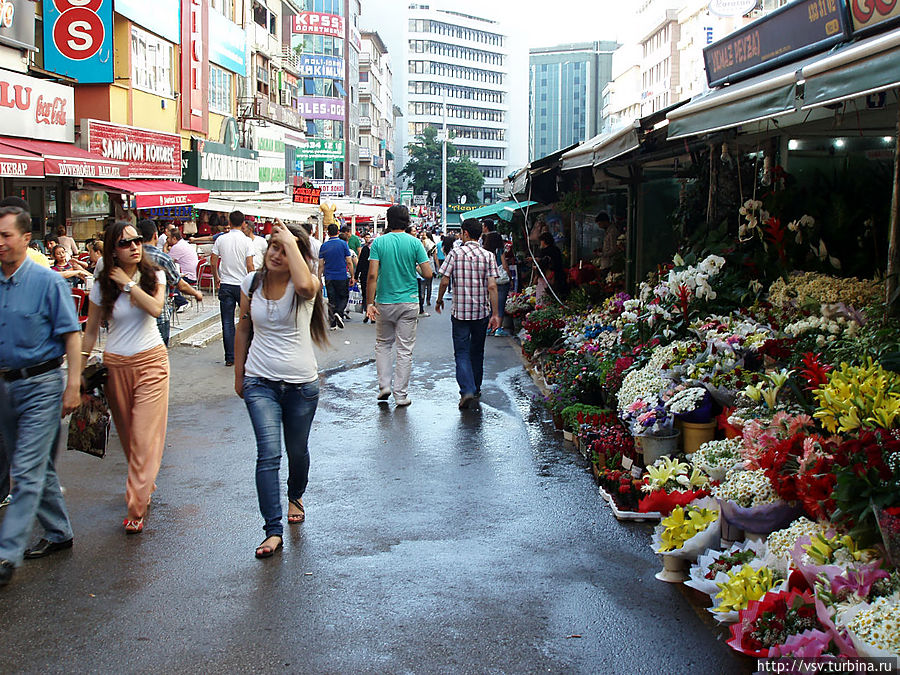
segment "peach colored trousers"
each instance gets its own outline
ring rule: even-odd
[[[111,412],[128,464],[128,474],[126,484],[126,502],[129,519],[139,519],[145,515],[161,464],[166,436],[169,391],[169,363],[167,349],[162,345],[127,357],[104,352],[104,363],[108,368],[108,381],[105,389]]]

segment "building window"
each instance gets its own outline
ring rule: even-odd
[[[132,26],[131,43],[132,41],[131,75],[133,87],[157,95],[171,98],[173,94],[172,81],[172,45],[150,34]]]
[[[210,0],[210,7],[230,20],[234,20],[234,8],[231,0]]]
[[[232,116],[232,74],[225,70],[210,64],[209,93],[209,110],[227,116]]]

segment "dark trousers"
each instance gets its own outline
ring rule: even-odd
[[[451,317],[452,335],[456,368],[456,377],[461,395],[474,395],[481,391],[483,376],[484,349],[487,329],[491,317],[475,320],[461,320]]]
[[[425,295],[425,287],[426,281],[423,279],[417,279],[418,289],[418,294],[419,312],[422,313],[424,312]]]
[[[366,312],[368,303],[367,302],[367,280],[361,279],[359,282],[360,289],[362,297],[363,313],[364,315]]]
[[[349,298],[349,279],[326,280],[325,285],[328,298],[329,307],[331,311],[332,323],[334,322],[333,315],[339,315],[343,318],[346,318],[346,308]]]
[[[0,434],[0,502],[10,493],[9,466],[9,463],[5,449],[2,434]]]
[[[239,285],[224,284],[220,284],[218,295],[220,303],[220,309],[223,332],[223,337],[225,357],[225,361],[233,363],[234,359],[235,317],[235,309],[239,306],[241,289]]]

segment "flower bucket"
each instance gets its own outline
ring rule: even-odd
[[[723,519],[733,526],[745,530],[745,539],[752,540],[763,538],[770,533],[787,526],[802,514],[802,509],[782,500],[752,507],[743,507],[731,501],[719,499]]]
[[[567,430],[563,430],[563,436],[565,441],[573,442],[574,440],[574,436],[573,432]]]
[[[663,563],[663,569],[659,572],[655,574],[655,578],[661,581],[672,583],[682,583],[688,579],[688,575],[687,571],[688,561],[673,555],[662,555]]]
[[[683,449],[686,454],[691,454],[697,451],[702,444],[706,442],[714,439],[716,431],[716,421],[698,423],[685,421],[681,422],[681,429],[683,441]]]
[[[647,435],[637,436],[635,440],[640,439],[640,445],[643,455],[644,464],[648,466],[652,464],[663,456],[671,456],[677,452],[679,434],[676,430],[676,433],[666,436],[657,436]]]
[[[554,426],[557,431],[562,431],[564,426],[562,415],[558,413],[554,412],[552,415]]]

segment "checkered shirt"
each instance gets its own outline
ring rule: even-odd
[[[483,248],[478,242],[470,241],[451,250],[440,269],[441,275],[450,277],[452,284],[453,302],[451,314],[455,319],[468,321],[482,319],[491,314],[490,297],[488,291],[488,278],[499,276],[496,263],[492,253]]]
[[[167,282],[166,299],[182,278],[172,258],[167,254],[158,248],[148,244],[144,244],[143,247],[145,253],[155,265],[165,272]],[[157,318],[157,326],[163,326],[170,323],[169,306],[167,301],[163,306],[163,310]]]

